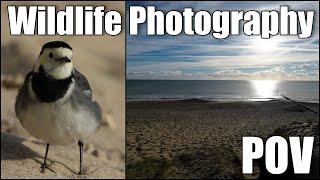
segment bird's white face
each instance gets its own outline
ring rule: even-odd
[[[72,58],[73,54],[71,49],[60,47],[58,48],[48,48],[44,49],[42,53],[38,58],[38,59],[35,64],[33,70],[34,72],[38,72],[41,65],[43,66],[45,72],[56,79],[64,79],[68,77],[72,74],[73,68],[73,63]]]

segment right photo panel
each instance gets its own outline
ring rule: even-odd
[[[294,178],[302,178],[319,177],[319,2],[247,2],[243,1],[235,2],[191,2],[135,1],[126,3],[127,30],[126,45],[126,177],[130,179],[178,178],[249,179],[263,179],[279,177]]]

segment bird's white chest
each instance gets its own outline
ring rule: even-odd
[[[75,142],[79,140],[83,140],[87,137],[94,132],[97,126],[94,122],[94,119],[91,114],[80,107],[74,109],[69,102],[56,102],[54,103],[38,103],[30,104],[22,113],[23,119],[20,120],[23,127],[32,135],[47,142],[54,144],[66,144],[71,142]]]

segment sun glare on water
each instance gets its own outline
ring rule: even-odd
[[[271,98],[276,98],[274,97],[278,96],[277,91],[277,85],[278,81],[272,80],[252,80],[251,83],[255,92],[256,97],[260,99],[266,98],[264,99]]]

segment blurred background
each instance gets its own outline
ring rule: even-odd
[[[56,11],[64,9],[66,5],[91,5],[95,6],[102,5],[106,6],[104,11],[115,10],[122,14],[122,21],[124,21],[124,14],[125,2],[119,2],[84,1],[78,2],[56,2],[45,1],[41,2],[1,2],[1,171],[2,169],[1,177],[16,176],[20,176],[18,171],[12,175],[10,171],[12,166],[17,165],[6,158],[6,150],[13,151],[8,148],[16,136],[23,138],[26,142],[28,147],[34,151],[39,147],[39,153],[42,157],[46,146],[38,146],[27,141],[32,138],[21,126],[15,114],[14,107],[15,98],[18,90],[22,84],[25,76],[32,68],[32,66],[39,54],[43,44],[49,41],[54,41],[58,40],[67,42],[73,48],[75,68],[85,75],[89,81],[92,89],[94,98],[98,101],[103,111],[103,123],[99,130],[94,134],[86,144],[85,152],[107,163],[108,167],[103,166],[101,172],[103,177],[124,177],[125,122],[125,32],[123,27],[120,35],[114,36],[103,35],[99,36],[28,36],[24,35],[18,36],[10,36],[7,7],[9,5],[56,5]],[[77,169],[78,163],[78,149],[74,148],[74,153],[69,154],[77,161],[72,163]],[[60,176],[69,176],[67,171]],[[9,142],[8,137],[13,137]],[[7,148],[3,149],[4,144]]]

